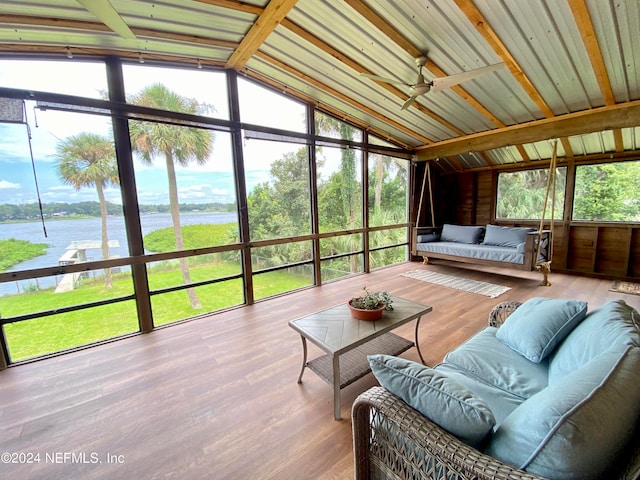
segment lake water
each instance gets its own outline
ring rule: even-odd
[[[96,218],[70,220],[52,220],[46,221],[47,238],[44,234],[41,222],[10,223],[10,224],[0,223],[0,239],[13,238],[38,243],[48,244],[47,253],[14,266],[9,271],[25,270],[58,265],[58,260],[65,252],[68,246],[74,241],[82,241],[87,240],[100,242],[101,236],[101,218]],[[237,222],[237,215],[233,213],[197,212],[181,214],[181,226],[204,223],[215,224]],[[119,247],[110,248],[110,254],[124,257],[128,256],[127,242],[123,217],[109,217],[107,221],[109,241],[115,240],[119,241]],[[155,230],[172,226],[170,214],[150,214],[141,216],[141,224],[143,236]],[[15,294],[22,290],[28,285],[34,285],[35,280],[25,280],[19,285],[15,282],[0,283],[0,296],[8,294]],[[40,277],[38,281],[39,288],[46,288],[55,286],[55,277]],[[86,251],[88,259],[98,260],[101,255],[100,248]]]

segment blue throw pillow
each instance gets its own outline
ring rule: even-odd
[[[440,235],[435,233],[419,235],[417,235],[417,243],[424,243],[435,242],[439,240],[440,240]]]
[[[487,224],[484,239],[482,243],[485,245],[502,246],[516,248],[525,242],[527,234],[536,230],[531,228],[517,227],[505,227]]]
[[[526,301],[510,315],[496,333],[496,337],[511,348],[533,362],[538,363],[548,356],[554,349],[586,315],[587,309],[587,303],[582,301],[536,297]]]
[[[379,354],[368,356],[372,371],[382,386],[435,423],[467,444],[477,446],[485,439],[495,424],[495,418],[488,405],[466,387],[433,369],[409,360],[386,355]]]
[[[484,232],[484,227],[480,226],[464,226],[448,224],[444,224],[441,234],[440,240],[444,242],[452,242],[472,244],[479,244]]]
[[[605,351],[614,345],[631,345],[640,346],[640,316],[636,310],[630,306],[622,299],[611,301],[590,312],[558,347],[549,358],[549,383],[553,383],[567,374],[580,367],[599,354]]]
[[[515,409],[496,430],[485,453],[504,462],[531,473],[559,480],[584,480],[600,478],[613,478],[605,474],[609,469],[615,467],[619,455],[630,441],[638,421],[640,398],[640,348],[631,346],[614,346],[608,351],[600,354],[577,370],[568,374],[558,382],[535,394]]]

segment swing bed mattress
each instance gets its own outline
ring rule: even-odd
[[[504,266],[524,270],[533,270],[537,264],[548,261],[549,257],[548,247],[550,243],[550,232],[544,230],[540,236],[541,240],[540,251],[535,262],[539,232],[535,229],[523,227],[505,227],[493,225],[481,226],[465,226],[445,224],[441,229],[433,227],[414,227],[414,244],[413,255],[424,257],[426,263],[429,258],[435,258],[472,263]]]

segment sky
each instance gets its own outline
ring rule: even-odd
[[[19,204],[37,202],[36,182],[31,161],[28,130],[30,131],[37,182],[43,203],[97,201],[96,188],[88,187],[78,191],[60,181],[55,170],[56,144],[68,137],[83,132],[91,132],[112,137],[110,117],[35,109],[35,102],[26,102],[27,125],[0,123],[0,203]],[[0,60],[0,87],[16,88],[102,98],[101,92],[107,91],[106,73],[103,65],[96,62],[72,61],[35,62],[12,60]],[[126,94],[133,94],[150,84],[160,80],[170,89],[180,94],[214,106],[216,111],[210,115],[227,120],[229,116],[226,95],[226,79],[223,74],[196,68],[175,70],[135,64],[126,66],[124,70]],[[201,167],[193,163],[187,168],[176,167],[180,203],[235,202],[230,135],[223,132],[215,132],[213,152],[208,162]],[[245,122],[304,132],[304,106],[240,78],[239,83],[242,120]],[[269,179],[269,164],[290,151],[296,151],[301,145],[288,145],[280,143],[245,139],[243,144],[248,190]],[[168,204],[167,181],[163,158],[157,158],[150,167],[135,159],[136,182],[140,204]],[[107,201],[122,204],[119,188],[111,187],[106,190]]]

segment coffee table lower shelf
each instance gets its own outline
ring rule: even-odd
[[[367,374],[371,371],[366,355],[375,354],[384,354],[396,356],[415,346],[414,342],[389,332],[377,337],[366,343],[346,352],[339,357],[340,365],[340,389],[344,388]],[[305,365],[330,385],[334,384],[333,376],[334,378],[332,359],[331,355],[325,354],[306,363]]]

